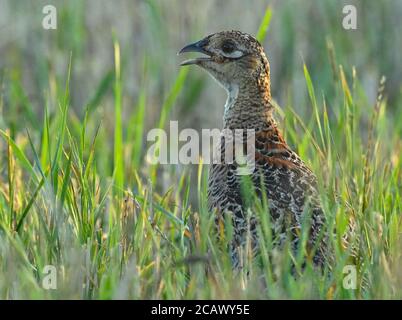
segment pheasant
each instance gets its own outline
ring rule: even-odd
[[[255,167],[249,175],[256,194],[262,199],[264,192],[268,203],[274,238],[279,249],[288,238],[294,251],[298,249],[304,217],[308,217],[308,239],[306,247],[312,249],[310,257],[316,266],[322,266],[326,261],[325,219],[318,196],[316,177],[301,159],[286,143],[273,116],[273,108],[270,89],[270,67],[262,45],[251,35],[238,31],[223,31],[208,36],[197,42],[185,46],[179,53],[196,52],[206,55],[198,58],[183,61],[180,66],[197,65],[205,70],[220,84],[226,89],[228,97],[224,108],[223,127],[229,130],[254,130],[254,151]],[[233,265],[237,268],[243,268],[242,252],[249,238],[253,251],[258,247],[257,231],[258,219],[255,214],[250,213],[248,200],[242,191],[242,178],[238,173],[238,162],[222,163],[213,163],[210,167],[208,186],[208,205],[211,212],[217,212],[217,223],[228,214],[233,224],[233,239],[230,245],[230,251]],[[228,144],[222,140],[218,146],[222,157]]]

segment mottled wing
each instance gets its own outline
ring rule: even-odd
[[[315,176],[299,157],[299,156],[288,147],[275,126],[268,129],[256,132],[255,139],[255,170],[251,176],[255,191],[260,198],[264,192],[268,201],[275,234],[280,240],[291,234],[296,247],[302,224],[302,218],[304,213],[310,214],[310,245],[314,245],[317,237],[324,223],[324,216],[319,203],[316,180]],[[221,158],[222,164],[215,164],[211,166],[208,192],[209,206],[211,210],[217,209],[218,213],[232,212],[236,241],[241,243],[248,228],[254,233],[255,217],[248,221],[245,216],[246,209],[244,195],[241,191],[241,176],[237,176],[237,164],[225,164],[224,153],[228,145],[222,141],[221,148]],[[318,253],[315,258],[317,263],[321,263],[322,256]]]
[[[292,234],[294,242],[297,244],[303,222],[303,217],[307,217],[306,225],[310,225],[309,236],[309,246],[315,245],[325,220],[318,196],[316,177],[295,152],[292,151],[282,138],[277,128],[260,131],[256,133],[255,142],[255,152],[256,170],[253,178],[254,184],[259,193],[264,191],[269,202],[271,216],[274,223],[274,229],[279,237],[284,237],[288,234]],[[322,243],[315,258],[315,260],[321,259],[321,251],[325,248],[320,248],[325,245]]]

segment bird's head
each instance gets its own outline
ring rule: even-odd
[[[269,86],[269,65],[262,46],[255,38],[248,34],[238,31],[223,31],[208,36],[197,42],[188,45],[179,51],[179,54],[187,52],[195,52],[204,54],[204,56],[193,59],[186,60],[181,63],[181,66],[191,65],[195,64],[201,67],[207,71],[221,84],[227,89],[234,85],[240,85],[243,83],[249,82],[255,79],[258,85],[265,86]]]

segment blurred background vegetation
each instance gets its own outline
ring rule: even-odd
[[[109,123],[113,99],[112,82],[114,63],[112,33],[119,39],[122,53],[123,121],[128,123],[141,91],[146,90],[146,123],[151,127],[159,117],[163,102],[179,69],[178,64],[181,58],[175,55],[184,44],[220,30],[236,29],[255,34],[262,19],[267,5],[271,6],[273,13],[268,33],[263,44],[270,60],[273,96],[282,107],[292,103],[296,112],[302,115],[310,112],[302,67],[303,60],[308,66],[319,95],[325,94],[330,104],[333,93],[332,78],[337,76],[333,71],[327,47],[333,45],[335,62],[343,65],[349,78],[354,66],[368,96],[368,106],[374,103],[378,83],[382,74],[387,77],[386,93],[391,114],[397,109],[402,97],[402,60],[399,56],[402,46],[399,24],[402,8],[402,1],[303,1],[299,0],[279,1],[256,1],[248,2],[239,0],[219,1],[173,1],[85,0],[56,1],[0,0],[0,66],[4,100],[1,127],[5,126],[4,121],[17,128],[41,125],[44,107],[48,101],[50,114],[57,112],[56,100],[57,88],[63,88],[70,54],[72,51],[73,69],[71,84],[71,110],[78,117],[83,117],[86,106],[90,105],[91,112],[101,113],[104,129],[112,135],[114,122]],[[181,120],[179,124],[184,127],[220,127],[225,96],[225,92],[208,78],[204,72],[193,70],[188,76],[186,88],[175,104],[171,118]],[[58,30],[44,30],[42,26],[42,7],[47,4],[54,4],[58,10]],[[343,30],[342,25],[342,9],[345,4],[354,4],[357,9],[357,30]],[[21,87],[10,87],[10,79],[17,80]],[[21,108],[30,108],[21,119]]]
[[[255,35],[267,6],[272,8],[273,14],[268,33],[263,44],[270,59],[273,97],[283,109],[290,105],[302,118],[312,113],[302,67],[304,61],[308,67],[319,98],[326,96],[330,115],[336,113],[331,102],[335,94],[333,80],[338,77],[337,64],[342,65],[349,80],[355,68],[367,97],[367,108],[374,104],[379,80],[383,74],[387,77],[386,94],[388,101],[389,118],[393,116],[402,100],[402,60],[398,56],[402,48],[399,24],[402,4],[399,0],[378,1],[256,1],[248,2],[239,0],[221,1],[164,1],[160,0],[138,1],[77,0],[61,1],[0,0],[0,74],[3,101],[0,111],[0,129],[10,128],[12,136],[27,129],[41,127],[46,104],[50,118],[58,112],[58,98],[64,89],[70,54],[73,62],[70,88],[71,118],[83,119],[87,107],[96,121],[92,121],[93,130],[99,121],[103,122],[100,134],[111,139],[100,139],[99,148],[105,152],[113,151],[114,113],[114,58],[113,33],[120,43],[122,59],[122,116],[124,135],[130,141],[130,124],[137,120],[133,115],[143,102],[146,116],[141,116],[145,133],[158,122],[164,102],[179,71],[177,52],[184,44],[220,30],[238,29]],[[186,78],[186,89],[177,98],[169,116],[170,120],[179,120],[179,128],[221,128],[222,114],[226,93],[201,70],[192,70]],[[44,16],[41,9],[47,4],[54,4],[58,11],[58,30],[44,30],[41,23]],[[357,30],[345,30],[342,26],[342,7],[351,3],[357,7]],[[111,172],[113,165],[110,161],[113,157],[98,157],[98,166],[106,172]],[[131,158],[125,162],[131,164]]]
[[[188,166],[162,166],[155,168],[145,161],[146,135],[151,128],[166,127],[169,120],[179,120],[179,128],[221,128],[226,93],[200,69],[178,68],[182,58],[175,55],[184,45],[217,31],[235,29],[255,35],[267,13],[273,13],[263,43],[271,65],[272,96],[280,107],[277,116],[289,143],[313,169],[328,193],[323,192],[324,206],[342,225],[347,211],[364,215],[360,237],[367,242],[362,248],[365,264],[377,285],[366,297],[400,297],[400,283],[391,281],[400,274],[382,260],[384,254],[399,252],[398,236],[401,232],[401,192],[402,112],[402,42],[400,22],[402,1],[262,0],[251,1],[107,0],[0,0],[0,167],[0,296],[5,297],[60,297],[89,298],[132,297],[137,298],[286,297],[327,297],[328,286],[321,288],[318,294],[294,283],[289,273],[284,279],[285,285],[261,296],[251,281],[247,291],[237,291],[238,281],[226,281],[231,268],[227,262],[215,275],[225,286],[221,288],[198,269],[179,267],[176,275],[170,272],[172,265],[187,258],[188,253],[208,253],[211,239],[189,240],[183,235],[192,227],[187,218],[198,213],[203,223],[201,234],[207,234],[213,228],[206,224],[209,216],[205,209],[203,178]],[[39,288],[42,267],[48,263],[65,264],[68,282],[57,293],[43,293]],[[132,192],[140,203],[142,215],[154,218],[152,227],[143,216],[131,224],[129,212],[136,212],[115,190]],[[344,30],[342,7],[351,3],[357,7],[357,30]],[[43,30],[43,7],[49,3],[57,8],[57,30]],[[378,85],[383,74],[387,78],[384,95],[385,102],[375,107]],[[303,63],[307,66],[315,93],[314,100],[309,90]],[[336,291],[334,297],[363,297],[359,294]],[[121,57],[120,72],[116,72],[116,54],[119,50]],[[336,204],[336,194],[349,202],[347,206]],[[395,254],[391,261],[397,266],[401,255]],[[139,281],[127,289],[132,278]],[[76,272],[79,264],[86,273]],[[326,137],[321,135],[320,120]],[[71,74],[68,80],[70,56]]]

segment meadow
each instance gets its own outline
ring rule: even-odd
[[[402,62],[399,57],[402,41],[394,24],[402,11],[401,2],[350,1],[358,8],[358,30],[342,29],[342,1],[257,1],[251,6],[241,1],[185,1],[105,1],[0,1],[0,299],[402,299],[402,293],[402,169]],[[277,119],[287,141],[317,175],[322,205],[334,236],[330,239],[335,250],[335,265],[321,274],[310,265],[291,273],[292,264],[301,265],[300,257],[293,257],[288,250],[272,252],[265,201],[256,202],[254,209],[261,221],[259,228],[262,249],[259,255],[246,261],[247,273],[233,271],[227,249],[231,236],[230,222],[226,221],[225,236],[217,238],[213,215],[206,209],[208,165],[152,165],[147,160],[147,132],[153,128],[168,128],[170,120],[178,120],[181,128],[221,128],[225,93],[207,76],[197,69],[180,68],[176,52],[185,44],[222,29],[239,29],[256,35],[266,49],[272,70],[272,89]],[[52,2],[58,11],[57,30],[42,29],[42,6]],[[345,247],[341,240],[351,219],[356,225],[350,247]],[[356,285],[353,289],[344,283],[351,266],[356,270]],[[351,259],[351,246],[357,255]]]

